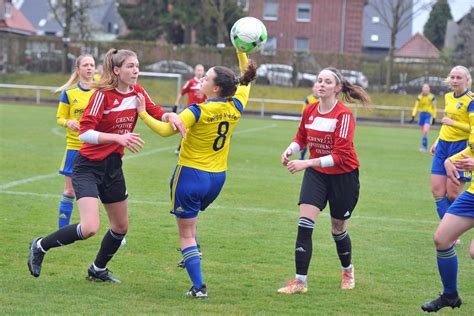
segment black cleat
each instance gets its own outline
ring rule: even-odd
[[[194,298],[205,299],[203,298],[208,298],[207,289],[206,285],[204,283],[200,289],[196,289],[193,285],[190,289],[186,294],[186,296]]]
[[[37,237],[39,238],[35,238],[30,241],[30,252],[28,260],[28,267],[31,274],[35,277],[39,277],[41,272],[42,264],[43,259],[45,254],[41,249],[37,247],[37,242],[43,237]]]
[[[111,276],[111,271],[106,268],[104,271],[97,271],[93,268],[92,264],[88,269],[88,276],[87,278],[91,281],[104,282],[121,283],[121,281]]]
[[[461,307],[462,302],[461,298],[459,295],[454,298],[449,298],[445,295],[441,295],[436,299],[426,303],[421,306],[421,309],[426,312],[436,312],[445,307],[451,307],[452,309]]]

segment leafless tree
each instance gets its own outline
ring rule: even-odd
[[[85,40],[91,37],[92,24],[89,18],[90,10],[92,10],[94,6],[94,0],[48,0],[48,4],[55,19],[62,28],[63,32],[62,38],[63,42],[62,72],[66,73],[70,71],[67,67],[68,54],[69,50],[69,43],[72,36],[79,40]],[[74,26],[74,30],[78,30],[76,32],[72,32]]]
[[[390,31],[390,42],[388,58],[388,66],[386,74],[386,82],[385,91],[388,92],[390,91],[392,73],[396,40],[397,34],[411,23],[411,21],[423,11],[429,9],[436,1],[434,0],[427,2],[423,0],[370,0],[368,5],[374,8],[380,17],[383,23]]]

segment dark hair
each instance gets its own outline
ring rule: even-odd
[[[352,102],[356,100],[360,101],[363,105],[369,105],[371,102],[370,96],[368,94],[363,88],[357,85],[350,83],[347,79],[343,77],[339,70],[333,67],[328,67],[322,70],[328,70],[333,73],[336,79],[336,83],[341,85],[341,92],[339,92],[343,94],[343,100],[347,102]]]
[[[217,77],[214,78],[214,84],[221,87],[220,96],[224,98],[231,98],[235,93],[239,84],[243,85],[247,85],[251,82],[256,79],[256,69],[257,67],[254,61],[249,60],[245,70],[241,75],[241,77],[236,77],[233,71],[227,67],[221,66],[217,66],[213,67]]]

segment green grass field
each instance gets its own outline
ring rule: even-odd
[[[298,123],[255,119],[245,116],[238,125],[232,138],[227,181],[219,198],[199,219],[199,237],[203,250],[203,274],[209,289],[209,299],[202,301],[189,300],[183,295],[190,285],[187,273],[175,266],[181,255],[176,250],[179,243],[173,215],[169,214],[169,183],[176,161],[174,153],[179,138],[161,138],[139,122],[136,129],[146,142],[145,150],[138,154],[126,153],[124,165],[130,201],[130,224],[126,242],[108,266],[123,283],[109,284],[91,283],[85,279],[87,269],[93,260],[107,226],[106,217],[102,210],[101,233],[92,239],[49,252],[45,258],[42,275],[33,279],[27,268],[28,244],[32,237],[45,235],[56,229],[58,204],[62,192],[63,178],[56,174],[64,152],[64,130],[55,125],[55,108],[4,104],[0,108],[0,218],[1,222],[0,247],[0,314],[228,314],[407,315],[421,314],[420,304],[435,297],[441,289],[432,237],[438,221],[430,191],[429,176],[431,156],[417,152],[421,136],[418,130],[358,125],[355,141],[360,160],[361,197],[349,225],[353,246],[353,261],[356,268],[356,289],[348,292],[340,290],[340,270],[327,210],[318,219],[313,237],[314,250],[309,277],[309,293],[296,296],[278,296],[275,290],[294,276],[294,246],[298,217],[297,202],[302,174],[291,175],[279,164],[279,156],[295,134]],[[472,315],[474,310],[474,261],[469,258],[469,244],[474,235],[472,230],[462,237],[462,243],[457,249],[459,260],[459,288],[464,304],[455,315]],[[73,222],[78,221],[78,211],[74,208]],[[441,314],[452,313],[444,309]]]

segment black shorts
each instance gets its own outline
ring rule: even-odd
[[[118,202],[125,200],[128,196],[126,188],[125,181],[122,169],[122,161],[119,153],[113,153],[101,161],[93,161],[79,154],[77,157],[73,168],[72,181],[77,200],[84,197],[100,197],[101,201],[106,204]]]
[[[340,174],[325,174],[317,171],[311,168],[307,168],[304,175],[301,188],[299,204],[308,204],[318,207],[321,211],[325,208],[328,201],[330,206],[330,213],[331,217],[344,220],[350,218],[358,200],[360,187],[359,180],[359,171],[356,169],[348,173]]]

